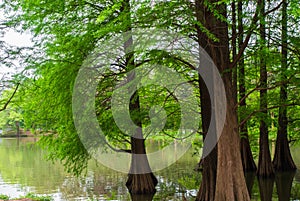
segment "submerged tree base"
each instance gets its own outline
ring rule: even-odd
[[[154,173],[149,173],[145,174],[130,174],[128,175],[128,179],[126,183],[126,185],[128,189],[131,194],[154,194],[156,191],[155,186],[156,186],[158,182],[156,178],[153,174]]]
[[[244,172],[253,172],[257,171],[257,168],[255,163],[253,157],[251,150],[250,143],[249,144],[248,134],[246,137],[242,137],[241,140],[240,145],[241,143],[241,149],[242,163]]]
[[[274,170],[278,172],[286,172],[295,171],[297,168],[295,164],[291,155],[288,141],[286,135],[280,134],[283,136],[279,136],[277,139],[276,144],[275,155],[273,161]]]

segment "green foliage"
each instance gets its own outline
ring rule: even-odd
[[[26,70],[32,70],[34,74],[26,78],[22,77],[22,85],[15,102],[7,111],[0,113],[0,127],[11,125],[17,120],[22,122],[26,128],[33,130],[41,130],[44,135],[39,142],[41,146],[48,150],[48,158],[52,160],[58,159],[63,162],[67,170],[78,175],[84,170],[90,157],[80,140],[74,125],[72,110],[72,99],[73,87],[78,71],[85,60],[94,49],[106,39],[130,29],[151,27],[167,29],[172,33],[180,33],[197,41],[196,26],[213,41],[220,40],[210,32],[211,27],[207,27],[195,19],[195,9],[192,3],[184,0],[176,1],[130,1],[130,6],[126,5],[126,1],[83,0],[51,1],[40,0],[36,1],[31,0],[21,1],[5,1],[0,7],[5,9],[10,19],[6,24],[15,27],[21,27],[22,31],[29,30],[34,34],[35,50],[26,60]],[[282,70],[281,65],[281,53],[278,47],[280,43],[278,27],[280,22],[279,13],[271,13],[266,19],[269,33],[267,41],[262,41],[256,36],[257,28],[253,33],[244,55],[246,76],[245,81],[247,107],[238,107],[239,122],[247,120],[251,145],[255,153],[258,149],[259,127],[259,120],[264,119],[269,126],[270,140],[275,141],[278,125],[278,107],[282,104],[279,99],[279,89],[283,82],[287,84],[288,99],[286,104],[288,109],[289,128],[289,138],[294,141],[299,139],[299,100],[300,73],[299,34],[297,28],[289,31],[289,52],[288,56],[289,68]],[[116,86],[126,79],[125,72],[130,71],[126,66],[123,51],[118,61],[119,68],[105,71],[99,82],[95,105],[98,121],[109,143],[117,148],[130,149],[130,144],[124,143],[130,138],[121,131],[113,120],[110,101]],[[176,135],[176,131],[180,125],[180,105],[167,89],[156,85],[152,85],[138,89],[141,105],[141,112],[130,111],[132,119],[140,119],[145,127],[151,124],[149,112],[155,105],[161,105],[166,112],[167,118],[165,127],[163,131],[146,137],[154,139],[163,139],[166,144]],[[187,79],[194,85],[198,86],[196,73],[165,51],[152,50],[134,53],[139,64],[145,62],[167,66]],[[261,87],[259,80],[259,55],[263,55],[267,65],[268,77],[268,112],[266,117],[259,109],[259,91]],[[289,6],[289,24],[299,24],[300,15],[298,6],[299,2],[292,0]],[[207,7],[219,20],[230,22],[217,8],[223,3],[231,3],[225,0],[214,3],[204,2]],[[245,22],[244,29],[248,29],[255,7],[249,6],[242,14]],[[203,147],[198,139],[193,146]],[[3,94],[4,99],[12,91],[8,91]],[[194,95],[200,97],[199,91],[193,91]],[[264,48],[260,49],[261,42],[266,42]],[[252,2],[244,2],[245,5]]]
[[[19,198],[13,198],[16,199],[28,198],[34,201],[53,201],[53,198],[49,196],[44,196],[36,195],[32,193],[30,193],[26,194],[26,195]],[[9,196],[5,195],[0,195],[0,199],[3,200],[8,200],[10,199]]]
[[[9,200],[9,196],[1,194],[0,197],[1,200]]]
[[[109,37],[113,34],[128,30],[130,23],[129,13],[125,5],[125,1],[64,1],[22,1],[12,4],[5,4],[6,8],[20,6],[23,10],[12,18],[11,23],[21,23],[23,28],[29,30],[36,35],[36,48],[42,49],[42,54],[33,55],[28,61],[28,69],[34,69],[35,78],[25,78],[19,97],[22,103],[22,114],[26,127],[33,130],[39,129],[45,134],[38,143],[49,151],[48,159],[53,160],[58,159],[62,161],[68,171],[79,175],[85,168],[90,157],[79,139],[73,122],[72,107],[72,95],[74,82],[80,67],[89,54],[105,38]],[[121,69],[120,72],[111,71],[105,72],[108,78],[101,80],[98,89],[99,94],[96,101],[96,110],[99,122],[111,144],[121,148],[129,148],[123,141],[128,141],[129,137],[121,132],[114,123],[108,100],[111,98],[112,92],[118,82],[125,78]],[[166,129],[179,128],[179,107],[175,99],[168,95],[167,89],[152,87],[139,90],[142,104],[141,113],[137,114],[132,112],[132,119],[141,114],[142,123],[146,126],[150,124],[148,112],[152,106],[162,103],[170,118],[167,119]],[[158,54],[150,54],[143,59],[157,59]],[[146,22],[141,21],[137,22],[133,21],[131,26],[139,26]],[[136,4],[145,7],[146,3],[135,2]],[[178,64],[173,62],[173,66],[179,69]],[[180,4],[172,3],[178,8]],[[164,63],[172,63],[165,59]],[[139,9],[135,13],[141,13]]]
[[[21,198],[29,198],[35,201],[53,201],[53,198],[49,196],[42,196],[36,195],[32,193],[29,193],[27,194],[23,197]]]

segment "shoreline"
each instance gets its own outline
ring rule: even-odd
[[[20,137],[18,138],[31,137],[37,137],[33,135],[29,135],[23,134],[19,136],[15,134],[6,134],[4,135],[0,135],[0,138],[16,138]]]

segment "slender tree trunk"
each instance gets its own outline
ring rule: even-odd
[[[200,20],[201,23],[220,40],[218,41],[213,41],[209,38],[203,39],[205,44],[201,45],[211,57],[221,74],[222,74],[227,96],[227,105],[225,106],[227,109],[225,125],[218,143],[216,188],[214,199],[216,201],[249,201],[250,199],[246,185],[241,159],[240,151],[240,138],[238,132],[238,128],[237,115],[234,102],[235,102],[234,92],[234,88],[232,84],[232,75],[229,65],[230,61],[229,56],[229,48],[228,27],[227,23],[222,21],[206,8],[202,1],[196,1],[196,9],[200,9],[204,14]],[[217,9],[218,13],[222,14],[226,17],[226,4],[219,4],[213,9]],[[208,1],[208,3],[216,3],[216,1]]]
[[[137,92],[132,96],[129,108],[131,113],[132,112],[136,114],[132,118],[136,124],[139,128],[137,129],[135,134],[131,138],[131,152],[132,156],[130,170],[126,184],[128,189],[131,194],[154,194],[156,191],[155,187],[158,182],[151,170],[146,153],[143,135],[142,130],[142,123],[140,119],[140,114],[139,116],[140,110],[139,97]]]
[[[271,161],[271,157],[269,148],[268,131],[268,124],[267,122],[268,116],[266,108],[267,108],[267,72],[265,54],[264,54],[266,43],[266,37],[265,18],[264,14],[265,10],[265,0],[262,0],[259,6],[261,10],[260,15],[261,15],[260,20],[260,44],[261,48],[260,55],[260,83],[262,90],[260,90],[260,109],[265,111],[261,113],[260,120],[260,125],[259,154],[259,158],[257,174],[260,177],[269,177],[274,176],[274,171],[273,166]]]
[[[231,42],[232,46],[232,60],[233,62],[236,58],[237,50],[237,39],[236,22],[236,1],[232,1],[231,5],[232,13],[232,38]],[[233,65],[235,66],[232,66],[232,80],[234,94],[236,104],[237,103],[238,93],[237,86],[237,82],[238,74],[237,65]]]
[[[289,147],[288,138],[287,139],[288,133],[287,128],[288,126],[287,109],[284,105],[279,108],[278,125],[280,126],[278,127],[276,143],[275,154],[273,162],[274,168],[277,171],[291,171],[296,170],[296,166],[292,158]],[[288,55],[287,48],[287,0],[283,0],[282,15],[282,41],[281,48],[282,46],[281,59],[281,67],[282,81],[284,81],[288,78],[285,74],[288,67],[287,58]],[[280,99],[279,101],[281,105],[285,104],[287,101],[287,84],[285,83],[280,86]]]
[[[240,126],[241,142],[241,152],[243,168],[245,172],[252,171],[256,171],[257,169],[256,165],[254,161],[250,145],[247,126],[247,122]],[[244,58],[242,55],[241,58],[239,62],[238,61],[239,81],[239,87],[240,107],[242,108],[246,108],[246,99],[243,99],[246,94],[245,79],[245,71]],[[238,39],[239,49],[240,49],[243,43],[243,32],[244,32],[242,19],[243,9],[242,4],[242,0],[238,0],[238,31],[239,35]],[[239,114],[240,119],[243,119],[243,115]]]
[[[139,96],[137,91],[135,91],[131,98],[129,106],[129,110],[133,121],[138,127],[138,128],[135,132],[130,139],[131,139],[131,154],[132,154],[130,170],[128,175],[128,179],[126,185],[128,189],[131,194],[154,194],[156,191],[155,187],[158,182],[156,178],[152,172],[147,158],[143,134],[142,129],[142,124],[140,112],[140,105]],[[134,55],[132,51],[133,43],[133,38],[129,37],[124,46],[125,53],[126,67],[127,72],[135,68]],[[127,15],[125,18],[128,22],[128,26],[125,31],[130,32],[131,30],[130,4],[129,0],[123,2],[122,10]],[[132,81],[135,77],[135,73],[131,72],[130,73],[127,78],[128,82]]]
[[[20,122],[18,121],[15,122],[16,128],[16,133],[17,137],[20,137]]]

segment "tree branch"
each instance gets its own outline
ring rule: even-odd
[[[88,1],[84,1],[84,3],[97,10],[102,11],[104,10],[104,7],[100,6],[101,5],[94,4]]]
[[[131,150],[119,149],[115,148],[111,145],[105,140],[105,144],[111,149],[116,152],[123,152],[128,153],[132,153],[132,151]]]
[[[0,112],[6,109],[8,105],[11,101],[15,95],[17,91],[20,84],[21,83],[17,83],[17,85],[13,93],[6,103],[4,104],[3,108],[0,109]]]
[[[282,82],[280,82],[274,85],[275,86],[267,87],[263,87],[265,88],[260,87],[260,85],[257,86],[253,89],[248,92],[245,96],[241,98],[237,104],[235,105],[235,109],[240,105],[242,101],[243,101],[250,95],[255,91],[265,90],[269,90],[274,89],[288,83],[289,81],[292,77],[292,75],[290,78]]]
[[[240,127],[246,123],[252,116],[258,113],[273,109],[281,107],[285,107],[299,105],[296,103],[289,103],[291,104],[286,104],[273,106],[271,107],[258,110],[256,110],[252,112],[242,121],[241,122],[239,125],[239,127]]]
[[[251,22],[250,27],[247,33],[245,40],[241,46],[241,47],[238,53],[232,63],[230,63],[230,68],[231,68],[235,67],[238,62],[242,56],[246,48],[247,47],[252,34],[256,26],[256,24],[259,19],[259,15],[260,7],[259,7],[261,0],[259,0],[257,3],[256,10]],[[263,14],[265,16],[279,9],[283,2],[281,2],[281,3],[272,9],[268,11]],[[241,34],[243,33],[238,33]]]

